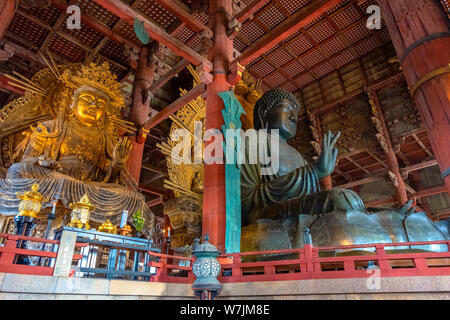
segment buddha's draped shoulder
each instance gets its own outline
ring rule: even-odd
[[[271,140],[269,134],[266,141],[260,141],[259,146],[264,142],[267,148],[266,158],[258,157],[257,161],[250,161],[252,154],[254,157],[255,151],[250,145],[246,144],[245,149],[245,159],[244,163],[241,167],[241,195],[243,212],[250,212],[258,208],[265,207],[274,204],[279,204],[291,199],[310,194],[320,191],[319,179],[313,165],[308,164],[298,152],[291,147],[280,146],[277,153],[276,148],[271,148]],[[278,169],[266,174],[270,166]],[[278,156],[278,165],[274,165],[274,158]]]

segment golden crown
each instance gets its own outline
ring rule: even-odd
[[[121,109],[121,108],[125,107],[125,101],[120,89],[120,84],[117,80],[117,76],[112,73],[108,61],[100,65],[93,63],[86,65],[81,65],[81,68],[74,74],[68,69],[65,70],[60,79],[67,85],[71,87],[78,87],[82,85],[91,86],[104,92],[111,98],[111,105],[115,108]]]

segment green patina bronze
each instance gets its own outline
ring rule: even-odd
[[[267,145],[268,155],[279,158],[279,170],[272,174],[262,174],[262,163],[251,164],[247,159],[251,153],[246,143],[246,160],[241,167],[241,189],[243,225],[241,247],[241,251],[260,251],[286,249],[303,247],[305,226],[310,230],[312,243],[316,246],[324,246],[419,241],[446,240],[446,236],[423,212],[415,213],[410,201],[399,209],[393,208],[377,209],[365,208],[364,203],[355,191],[343,189],[320,190],[319,179],[329,176],[334,170],[337,157],[336,142],[340,134],[327,133],[323,136],[322,151],[315,162],[308,163],[299,152],[286,142],[296,136],[300,103],[292,94],[282,89],[272,89],[264,94],[255,106],[254,115],[255,130],[267,130],[268,134],[266,138],[259,138],[258,146]],[[422,249],[434,251],[447,250],[439,245],[430,249],[417,246],[412,249]],[[273,145],[274,141],[278,141],[278,153]]]
[[[226,159],[225,171],[226,189],[226,229],[225,248],[227,253],[233,253],[240,252],[241,226],[241,206],[240,183],[240,167],[237,163],[237,152],[241,146],[240,135],[227,134],[227,129],[240,130],[242,126],[240,119],[241,115],[246,113],[243,108],[232,91],[217,93],[224,102],[225,108],[222,112],[225,124],[221,127],[225,138],[224,147]],[[229,151],[227,152],[227,146]]]
[[[150,40],[150,37],[148,33],[145,28],[144,23],[143,23],[136,18],[135,17],[134,24],[134,30],[137,37],[144,45],[148,44]]]

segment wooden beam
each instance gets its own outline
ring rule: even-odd
[[[410,195],[409,197],[410,199],[426,197],[447,192],[447,189],[445,185],[443,185],[441,186],[433,187],[423,190],[417,192]]]
[[[201,55],[196,52],[168,33],[162,28],[151,21],[146,17],[121,1],[119,0],[92,0],[109,11],[130,24],[130,25],[134,25],[135,18],[143,23],[145,28],[151,37],[155,40],[166,46],[176,54],[184,58],[195,65],[203,64],[205,69],[209,72],[213,69],[212,63]]]
[[[148,185],[144,185],[140,184],[138,190],[141,191],[152,194],[159,195],[167,195],[168,191],[164,189],[159,189]]]
[[[249,4],[234,17],[238,20],[238,21],[242,23],[251,18],[260,8],[267,3],[267,0],[254,0],[253,2]]]
[[[24,94],[24,90],[16,87],[9,84],[9,82],[13,82],[12,80],[0,74],[0,87],[9,91],[22,95]],[[2,105],[1,107],[3,107]]]
[[[426,197],[447,192],[447,189],[445,185],[434,187],[433,187],[419,191],[409,195],[408,198],[414,200],[420,198]],[[396,202],[396,198],[394,197],[389,197],[391,198],[387,198],[368,202],[365,203],[366,207],[374,207],[381,206],[394,203]]]
[[[193,17],[191,13],[189,12],[179,4],[172,0],[154,0],[158,3],[181,20],[183,22],[191,29],[196,32],[203,32],[208,38],[212,38],[214,32],[208,27]]]
[[[275,46],[314,20],[340,2],[340,0],[317,0],[308,6],[300,10],[271,31],[257,40],[251,45],[243,51],[241,55],[235,59],[232,63],[237,62],[244,66],[257,58],[269,49]]]
[[[388,173],[389,169],[379,169],[381,170],[374,171],[366,175],[362,178],[358,180],[353,181],[337,186],[337,188],[350,188],[361,185],[376,181],[384,180],[384,178]],[[401,175],[411,172],[417,171],[427,167],[437,165],[437,160],[431,160],[409,166],[400,169]]]
[[[406,175],[410,172],[417,171],[425,168],[434,166],[438,165],[438,164],[437,160],[433,159],[435,160],[431,160],[409,166],[402,169],[400,169],[402,175]]]
[[[144,125],[145,129],[149,130],[157,125],[166,119],[184,106],[188,104],[188,103],[196,98],[206,91],[206,84],[200,83],[195,87],[168,106],[166,107],[153,117],[147,121]]]
[[[163,167],[154,166],[154,165],[142,163],[142,169],[143,169],[160,174],[164,176],[164,177],[168,177],[167,169]]]
[[[160,89],[175,76],[185,68],[189,65],[189,62],[184,59],[182,59],[174,66],[170,72],[166,74],[157,81],[151,86],[149,90],[153,93],[155,93]]]

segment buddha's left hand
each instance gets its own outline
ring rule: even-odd
[[[132,147],[131,141],[126,137],[121,137],[117,145],[115,147],[113,153],[113,160],[114,164],[119,165],[124,165],[128,159],[130,151]]]
[[[324,133],[321,153],[318,157],[316,164],[316,168],[318,172],[319,179],[323,178],[332,174],[335,168],[336,160],[337,160],[338,150],[334,147],[337,141],[341,134],[340,130],[335,136],[331,131],[327,131],[329,132],[325,134]]]

